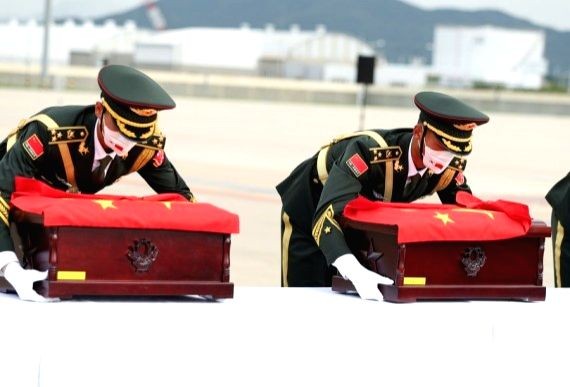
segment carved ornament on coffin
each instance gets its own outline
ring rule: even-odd
[[[469,247],[464,250],[461,257],[461,261],[463,264],[468,277],[475,277],[484,265],[486,260],[485,251],[480,247]]]
[[[135,268],[135,272],[147,272],[150,268],[153,263],[156,259],[159,253],[157,246],[149,240],[142,238],[138,240],[135,240],[128,250],[127,255],[132,264]]]

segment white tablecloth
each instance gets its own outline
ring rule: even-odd
[[[532,303],[495,301],[394,303],[363,301],[354,296],[337,294],[328,289],[235,288],[235,298],[213,302],[200,300],[111,298],[64,301],[44,304],[21,302],[13,295],[0,294],[0,386],[39,386],[44,387],[81,386],[211,386],[227,385],[252,386],[377,386],[395,384],[402,386],[495,386],[550,385],[550,381],[566,382],[567,353],[570,343],[570,322],[567,316],[570,303],[570,290],[548,288],[546,301]]]

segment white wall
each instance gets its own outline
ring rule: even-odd
[[[78,24],[71,22],[50,26],[49,57],[51,64],[68,64],[71,51],[98,51],[103,53],[111,51],[121,53],[132,53],[134,49],[134,44],[137,39],[142,40],[147,33],[137,29],[133,22],[120,26],[110,21],[101,26],[96,26],[89,22]],[[0,25],[0,61],[34,64],[40,63],[43,51],[44,27],[35,21],[31,20],[23,23],[12,21]]]
[[[286,54],[288,58],[299,60],[306,60],[322,62],[345,63],[355,63],[358,55],[373,55],[374,51],[371,47],[360,40],[344,34],[334,33],[323,33],[317,33],[291,46]]]
[[[354,37],[340,33],[328,32],[322,25],[313,30],[302,30],[296,25],[287,30],[277,30],[269,25],[262,29],[253,29],[246,25],[239,28],[189,28],[161,31],[140,30],[131,22],[122,26],[109,21],[100,27],[90,22],[77,24],[68,22],[50,27],[50,51],[49,58],[51,64],[69,64],[71,51],[98,54],[94,57],[102,57],[109,52],[132,55],[136,65],[148,66],[213,68],[257,73],[260,58],[270,58],[282,62],[284,71],[282,76],[300,79],[309,79],[353,83],[356,78],[356,64],[358,55],[373,55],[374,51],[368,44]],[[8,38],[0,39],[0,61],[30,64],[39,64],[41,60],[44,30],[43,26],[34,21],[24,23],[12,22],[0,24],[0,35]],[[416,65],[392,65],[384,63],[376,70],[376,83],[387,84],[421,84],[425,77],[425,69]]]
[[[544,56],[545,38],[544,32],[538,31],[506,29],[488,26],[475,27],[453,26],[436,26],[434,33],[433,56],[433,69],[435,74],[440,76],[442,84],[450,86],[462,86],[469,85],[475,82],[498,83],[511,88],[518,88],[537,89],[541,87],[543,78],[547,71],[547,62]]]
[[[235,29],[201,28],[186,28],[182,29],[170,30],[155,33],[145,44],[169,44],[177,48],[179,52],[176,65],[204,67],[229,68],[244,70],[255,70],[258,58],[261,54],[263,45],[262,35],[256,31],[248,28]]]
[[[408,64],[392,64],[384,62],[376,66],[375,71],[375,84],[386,86],[421,86],[426,85],[431,68],[420,62],[415,62]]]

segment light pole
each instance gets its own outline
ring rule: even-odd
[[[43,47],[41,67],[41,86],[47,85],[48,68],[49,60],[49,32],[51,21],[52,16],[51,7],[51,0],[45,0],[44,19],[44,32]]]

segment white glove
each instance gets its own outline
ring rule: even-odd
[[[382,300],[383,298],[382,294],[378,288],[378,284],[382,284],[389,285],[393,284],[393,280],[365,268],[361,265],[353,254],[345,254],[336,259],[333,264],[344,278],[351,281],[359,295],[363,299],[378,300]]]
[[[0,253],[0,270],[4,275],[5,279],[13,286],[20,299],[26,301],[36,301],[43,302],[52,300],[45,298],[34,291],[33,287],[33,283],[47,278],[47,271],[43,272],[31,269],[29,271],[22,268],[14,252],[12,251],[4,251]]]

